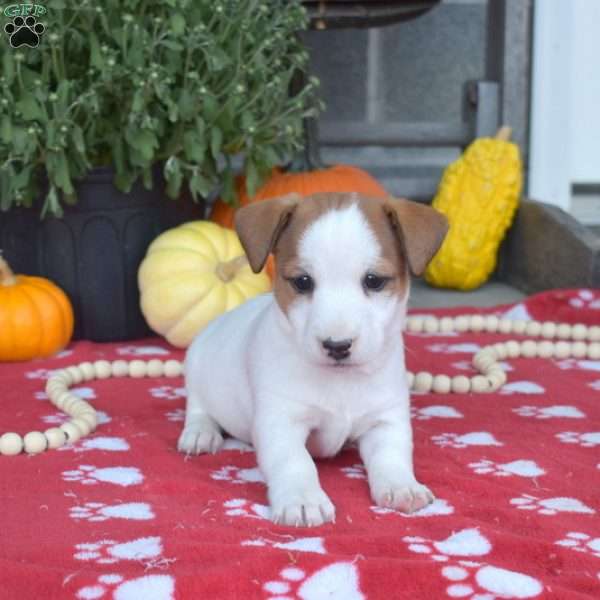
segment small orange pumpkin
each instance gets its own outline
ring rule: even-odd
[[[369,174],[360,168],[348,165],[335,165],[331,167],[301,172],[285,172],[280,169],[274,168],[270,177],[252,198],[248,196],[244,177],[240,175],[235,179],[236,190],[240,207],[255,202],[285,195],[294,192],[304,197],[315,193],[326,192],[355,192],[369,196],[386,197],[388,192]],[[229,228],[233,228],[235,208],[218,198],[213,206],[210,218],[214,222]],[[272,280],[274,276],[274,263],[272,255],[267,262],[266,270]]]
[[[33,276],[15,275],[4,259],[0,255],[0,361],[21,361],[50,356],[65,347],[71,339],[74,325],[74,318],[72,306],[65,293],[57,286],[45,278]]]

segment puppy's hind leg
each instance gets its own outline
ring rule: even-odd
[[[188,387],[188,395],[186,409],[185,425],[178,441],[178,450],[183,453],[190,454],[215,453],[219,451],[223,443],[223,439],[220,428],[216,421],[202,408],[202,402],[198,393],[191,391]]]

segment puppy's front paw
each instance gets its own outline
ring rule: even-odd
[[[335,521],[335,508],[325,492],[321,489],[313,490],[294,490],[276,494],[270,494],[272,515],[273,522],[283,525],[294,526],[316,526]]]
[[[199,425],[195,424],[185,427],[178,441],[178,448],[179,452],[198,455],[198,454],[207,453],[215,454],[221,447],[223,443],[223,438],[218,428],[210,423]]]
[[[432,492],[425,486],[414,480],[410,482],[393,482],[389,481],[376,483],[371,485],[371,497],[378,506],[398,510],[402,512],[410,514],[423,508],[430,504],[435,498]]]

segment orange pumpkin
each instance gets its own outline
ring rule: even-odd
[[[4,259],[0,256],[0,361],[21,361],[50,356],[65,347],[71,339],[74,323],[73,309],[65,293],[53,283],[42,277],[19,275],[15,276]]]
[[[321,192],[355,192],[370,196],[381,197],[387,196],[385,189],[369,174],[360,168],[348,165],[337,165],[326,168],[303,172],[284,172],[279,169],[273,169],[272,175],[251,199],[247,193],[244,176],[236,177],[236,188],[239,206],[288,194],[292,192],[305,196]],[[213,207],[211,214],[211,220],[225,227],[233,228],[235,208],[218,198]],[[268,260],[266,267],[267,272],[273,280],[274,274],[274,262],[272,256]]]

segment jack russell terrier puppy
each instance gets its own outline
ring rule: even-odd
[[[333,457],[348,442],[356,442],[367,472],[372,500],[378,505],[411,513],[431,503],[435,496],[414,477],[412,456],[413,444],[402,332],[405,322],[411,272],[419,276],[442,243],[448,227],[445,217],[430,207],[401,199],[378,199],[343,193],[326,193],[302,199],[295,194],[242,207],[236,214],[235,226],[253,272],[261,271],[271,251],[275,254],[277,270],[273,293],[260,295],[212,321],[192,342],[185,360],[187,399],[185,424],[177,449],[188,454],[217,453],[223,442],[222,432],[254,445],[258,465],[266,481],[273,522],[289,525],[317,526],[335,519],[335,507],[321,487],[313,457]]]

